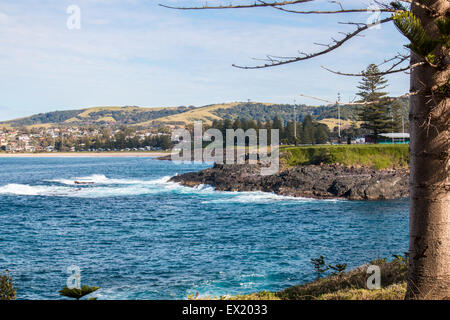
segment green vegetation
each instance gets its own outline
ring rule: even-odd
[[[387,81],[380,73],[380,71],[375,64],[370,64],[363,73],[363,77],[358,87],[360,90],[357,94],[362,98],[361,101],[366,103],[376,101],[377,102],[362,105],[358,114],[359,118],[362,122],[361,127],[368,130],[373,136],[375,142],[377,142],[379,134],[391,131],[400,127],[402,119],[401,106],[399,102],[389,103],[386,102],[386,92],[381,91],[387,87]]]
[[[67,139],[63,140],[64,145],[61,144],[61,139],[56,139],[55,148],[58,151],[66,151],[69,146],[74,147],[76,151],[83,151],[94,150],[105,151],[129,149],[138,149],[149,148],[163,150],[171,149],[173,146],[170,135],[164,134],[144,137],[140,137],[133,132],[133,127],[129,127],[121,130],[118,130],[113,134],[109,131],[105,129],[102,133],[92,137],[85,137],[73,140]]]
[[[13,127],[40,125],[48,124],[59,125],[65,124],[70,125],[75,125],[102,124],[111,122],[121,124],[135,124],[152,120],[163,117],[185,112],[193,107],[159,108],[120,107],[99,107],[93,108],[75,110],[57,111],[39,114],[28,117],[22,118],[0,123],[2,125],[7,124]]]
[[[325,278],[317,279],[312,282],[300,285],[293,286],[278,292],[272,292],[266,291],[229,297],[225,296],[219,297],[219,299],[234,300],[403,300],[406,293],[406,285],[408,262],[407,258],[400,256],[394,256],[394,260],[389,262],[385,259],[379,259],[370,262],[370,265],[376,265],[380,268],[381,280],[381,289],[375,289],[371,290],[367,288],[367,280],[369,276],[367,272],[368,265],[362,266],[347,272],[341,272],[337,274],[332,274]]]
[[[16,300],[17,298],[17,292],[12,279],[8,274],[8,270],[7,270],[3,273],[5,274],[0,275],[0,300]]]
[[[60,295],[78,300],[79,300],[83,297],[92,293],[98,290],[100,288],[94,286],[90,287],[90,286],[85,285],[80,288],[81,289],[75,288],[71,289],[67,287],[65,287],[61,290],[59,291]]]
[[[277,117],[283,122],[287,122],[293,120],[294,110],[294,105],[288,104],[276,104],[254,103],[240,103],[230,108],[219,108],[213,111],[212,113],[225,120],[226,119],[234,120],[239,118],[244,119],[252,119],[259,120],[263,122],[272,121]],[[301,104],[302,105],[296,105],[296,109],[297,121],[302,121],[306,115],[311,115],[315,118],[323,118],[323,114],[329,112],[330,106],[309,106]],[[332,116],[337,116],[337,111],[334,115]],[[347,114],[345,116],[351,116],[353,115]]]
[[[328,142],[330,138],[330,131],[327,125],[314,121],[310,115],[306,115],[301,123],[300,120],[294,124],[293,120],[289,121],[285,125],[281,119],[276,116],[274,117],[273,121],[268,120],[264,123],[260,121],[248,120],[245,118],[237,118],[233,121],[229,119],[221,120],[214,120],[210,127],[220,130],[225,137],[226,131],[228,129],[244,129],[242,130],[255,129],[258,134],[260,129],[268,129],[268,138],[270,139],[272,129],[279,129],[279,134],[280,142],[284,144],[323,144]]]
[[[407,168],[409,164],[409,145],[331,145],[329,146],[285,147],[281,149],[284,155],[285,162],[288,166],[292,166],[323,163],[328,164],[339,164],[349,166],[364,166],[373,167],[377,169],[398,168]]]
[[[48,112],[9,121],[0,122],[0,127],[20,127],[25,126],[29,127],[44,126],[68,126],[103,125],[107,124],[144,126],[155,125],[185,125],[201,119],[209,124],[214,120],[254,119],[262,122],[273,121],[276,117],[284,123],[292,122],[294,114],[294,105],[290,104],[248,103],[237,102],[233,103],[209,105],[196,108],[192,106],[186,107],[157,108],[125,107],[96,107],[84,109]],[[338,113],[336,105],[318,106],[296,105],[297,122],[301,122],[308,114],[316,121],[336,118]],[[358,109],[351,105],[341,105],[341,121],[358,121]],[[402,112],[407,115],[408,105],[408,99],[401,99]]]
[[[437,64],[436,56],[432,53],[439,44],[447,48],[450,48],[450,18],[448,17],[436,21],[436,25],[440,33],[440,39],[434,39],[429,36],[425,30],[420,19],[415,16],[411,11],[398,11],[393,14],[394,23],[401,33],[411,41],[411,43],[405,46],[410,49],[427,60],[428,63],[433,64]]]

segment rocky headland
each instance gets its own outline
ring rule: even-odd
[[[210,185],[221,191],[258,191],[271,192],[282,195],[323,199],[340,198],[352,200],[376,200],[406,198],[409,193],[408,189],[409,169],[392,169],[378,170],[366,167],[352,167],[335,164],[309,165],[289,167],[281,170],[278,174],[267,176],[261,175],[261,165],[216,164],[211,168],[196,172],[187,173],[173,177],[171,181],[192,187],[202,184]]]

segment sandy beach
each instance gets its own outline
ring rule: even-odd
[[[51,153],[0,153],[0,158],[11,157],[20,157],[24,158],[31,157],[41,157],[45,158],[46,157],[158,157],[168,155],[171,153],[163,152],[60,152],[62,153],[56,152]]]

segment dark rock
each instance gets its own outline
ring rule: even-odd
[[[408,196],[408,185],[409,171],[404,169],[396,170],[382,170],[378,171],[370,168],[359,167],[359,168],[336,165],[311,165],[284,169],[280,173],[269,176],[260,175],[261,166],[248,164],[242,165],[232,164],[228,165],[216,164],[213,167],[199,172],[191,172],[174,177],[170,180],[191,187],[201,184],[207,184],[213,186],[220,191],[258,191],[273,192],[277,194],[290,196],[320,198],[324,199],[331,198],[344,198],[352,200],[371,200],[403,198]]]

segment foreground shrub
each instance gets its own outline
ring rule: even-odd
[[[85,285],[86,286],[82,286],[79,290],[78,288],[73,288],[71,289],[67,287],[65,287],[61,290],[59,292],[61,296],[72,298],[79,300],[83,297],[92,293],[98,290],[100,288],[98,287],[92,286],[92,287]]]
[[[8,271],[7,269],[4,273],[0,275],[0,300],[16,300],[17,298],[17,293],[15,288],[13,282],[12,278],[8,275]]]

